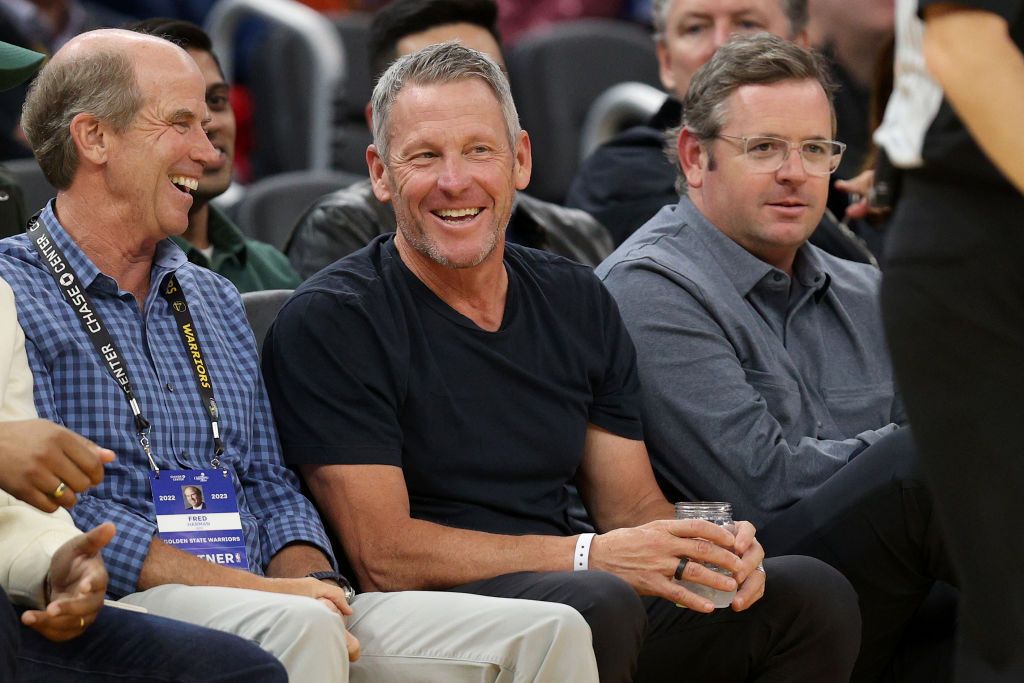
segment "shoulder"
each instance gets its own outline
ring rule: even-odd
[[[596,270],[597,276],[607,284],[634,270],[653,270],[692,275],[702,270],[704,246],[694,228],[687,221],[677,205],[664,207],[617,248]]]
[[[314,203],[299,221],[296,232],[322,229],[327,226],[331,226],[359,221],[363,223],[378,224],[383,208],[388,209],[379,202],[373,194],[372,185],[369,180],[354,183],[323,196]]]
[[[281,311],[281,319],[297,315],[318,315],[333,317],[344,315],[346,311],[361,309],[378,312],[389,306],[388,281],[399,275],[392,256],[385,247],[389,239],[382,237],[373,240],[366,246],[342,258],[315,274],[300,285]]]
[[[840,258],[828,253],[813,245],[808,243],[805,248],[811,249],[820,260],[823,268],[830,276],[832,280],[830,286],[850,295],[874,301],[877,297],[881,282],[881,272],[877,267],[867,264]]]

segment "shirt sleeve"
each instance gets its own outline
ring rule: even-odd
[[[764,383],[755,385],[725,333],[697,296],[650,269],[635,265],[613,269],[606,281],[618,300],[627,327],[637,341],[645,433],[655,471],[674,494],[713,496],[732,502],[738,517],[761,523],[814,490],[862,450],[896,428],[893,424],[842,440],[827,440],[805,437],[791,446],[762,394]]]
[[[348,295],[304,292],[286,304],[270,331],[264,351],[263,370],[280,435],[285,459],[289,464],[374,464],[401,465],[402,433],[399,421],[399,390],[395,377],[402,373],[387,348],[390,343],[377,333],[378,325],[388,324],[374,317],[358,298]]]
[[[61,508],[52,513],[45,513],[16,499],[0,489],[0,543],[4,549],[0,556],[0,585],[15,603],[37,608],[45,606],[43,586],[53,555],[60,546],[80,533],[73,525],[67,511]]]
[[[636,440],[642,440],[640,382],[637,369],[636,351],[614,300],[601,283],[597,282],[601,316],[600,330],[603,335],[605,371],[600,383],[595,386],[594,398],[589,417],[590,422],[625,438]]]

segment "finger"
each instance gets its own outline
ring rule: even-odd
[[[57,506],[63,507],[69,510],[77,502],[77,498],[74,488],[66,482],[60,474],[52,473],[46,477],[46,482],[41,488],[43,494]]]
[[[671,601],[679,607],[684,607],[702,613],[709,613],[713,612],[715,608],[713,603],[708,599],[696,594],[677,583],[671,581],[667,581],[661,596]]]
[[[729,592],[737,590],[738,582],[732,577],[705,567],[701,562],[694,560],[687,561],[681,576],[682,580],[700,584],[719,590]],[[668,575],[674,577],[677,571],[679,563],[678,561]]]
[[[112,539],[117,531],[113,523],[105,522],[91,529],[75,539],[75,550],[83,555],[94,556],[98,554]]]
[[[348,631],[346,631],[346,642],[348,653],[349,662],[355,662],[359,658],[361,651],[361,645],[358,639]]]
[[[870,208],[867,199],[864,199],[857,202],[849,204],[846,208],[845,215],[850,218],[857,219],[861,219],[867,217],[870,211]]]
[[[345,599],[344,592],[340,587],[320,581],[323,591],[320,597],[329,600],[337,609],[337,611],[344,615],[348,615],[352,614],[352,609]]]
[[[102,448],[90,440],[70,430],[64,430],[60,442],[68,459],[72,462],[88,482],[85,487],[98,484],[102,481],[104,464],[112,462],[116,455],[108,449]],[[85,489],[76,488],[77,492]]]
[[[733,610],[738,612],[747,609],[764,595],[766,584],[766,576],[764,572],[760,570],[755,570],[750,575],[741,585],[731,604]]]
[[[685,519],[681,520],[664,520],[658,523],[665,527],[668,532],[680,538],[699,538],[706,539],[721,547],[731,548],[735,541],[734,534],[724,527],[702,519]]]
[[[740,585],[763,563],[765,556],[764,548],[755,540],[750,549],[742,556],[741,561],[742,568],[733,574]]]
[[[735,523],[735,538],[734,551],[742,557],[750,548],[756,540],[756,529],[752,523],[745,521],[740,521]]]
[[[676,542],[671,555],[675,557],[687,557],[699,563],[710,563],[734,573],[742,570],[741,558],[731,550],[723,548],[705,539],[681,539]]]
[[[337,606],[329,599],[325,597],[320,597],[316,600],[323,604],[334,613],[341,616],[341,613]]]

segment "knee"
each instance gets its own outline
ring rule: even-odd
[[[765,596],[788,613],[790,624],[840,656],[847,657],[851,662],[855,659],[860,646],[861,618],[856,592],[842,574],[821,560],[803,556],[788,556],[771,559],[766,565],[768,580]]]
[[[316,600],[305,598],[297,598],[288,602],[286,607],[278,610],[270,626],[271,630],[295,639],[324,641],[334,644],[340,644],[344,651],[345,635],[345,625],[340,616]]]
[[[646,628],[647,615],[643,602],[632,586],[613,574],[599,571],[573,573],[571,584],[572,598],[566,602],[581,613],[592,631],[595,649],[602,646],[617,647],[625,643],[634,642],[639,646]]]

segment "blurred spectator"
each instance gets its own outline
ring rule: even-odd
[[[0,92],[16,87],[36,72],[41,65],[45,55],[4,42],[0,42]],[[0,237],[15,234],[24,229],[27,218],[21,189],[12,175],[0,164]]]
[[[588,17],[615,18],[622,16],[624,0],[496,0],[499,11],[498,27],[508,46],[514,45],[524,34],[550,24]]]

